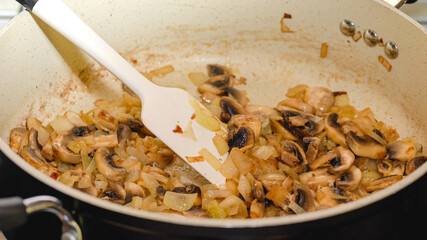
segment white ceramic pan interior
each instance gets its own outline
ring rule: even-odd
[[[347,91],[354,106],[358,109],[370,107],[379,119],[396,128],[402,137],[415,136],[420,143],[427,147],[427,130],[424,121],[427,117],[427,110],[424,105],[427,99],[427,35],[426,30],[399,11],[376,0],[345,0],[315,1],[311,0],[271,1],[241,0],[232,1],[220,0],[189,0],[135,1],[67,0],[67,4],[92,28],[126,58],[133,62],[138,70],[146,71],[170,64],[174,66],[175,72],[153,80],[159,85],[183,87],[197,96],[196,88],[187,77],[188,72],[205,71],[206,64],[215,63],[230,66],[236,74],[247,78],[247,85],[241,88],[247,90],[251,103],[273,105],[284,99],[288,88],[300,84],[328,87],[334,91]],[[267,226],[297,223],[336,215],[359,208],[380,200],[402,189],[426,173],[426,164],[397,184],[363,199],[333,208],[299,215],[253,220],[226,220],[182,218],[135,210],[92,197],[74,189],[70,189],[37,171],[8,148],[10,129],[23,124],[27,116],[34,116],[47,122],[67,110],[86,111],[90,109],[94,100],[100,98],[119,98],[122,93],[120,82],[92,61],[87,56],[40,20],[24,11],[0,32],[0,111],[0,149],[14,162],[37,179],[75,198],[106,209],[138,217],[180,224],[200,226],[233,227]],[[355,22],[358,31],[373,29],[385,42],[390,40],[397,44],[400,51],[397,59],[390,60],[393,69],[389,73],[378,61],[379,54],[385,56],[382,47],[369,47],[361,40],[356,42],[340,33],[339,24],[345,18]],[[281,33],[280,20],[285,12],[292,14],[292,19],[286,19],[286,23],[296,33]],[[329,48],[327,58],[320,58],[320,45],[327,42]]]

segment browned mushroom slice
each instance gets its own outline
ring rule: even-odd
[[[307,173],[300,174],[299,178],[301,183],[309,187],[310,189],[315,190],[320,186],[327,186],[334,183],[335,181],[339,176],[337,175],[332,175],[328,173],[328,169],[326,168],[320,168],[313,171],[305,172]]]
[[[123,123],[119,123],[119,125],[117,133],[117,137],[118,143],[119,145],[123,145],[128,140],[131,135],[131,129],[127,125]]]
[[[221,115],[221,121],[226,122],[228,122],[234,115],[241,114],[248,114],[248,112],[234,99],[230,97],[221,97],[220,101]]]
[[[406,167],[406,175],[410,174],[411,173],[417,169],[423,164],[427,161],[427,157],[423,156],[418,156],[420,157],[416,157],[408,161],[407,160]]]
[[[403,175],[405,171],[405,162],[400,161],[396,161],[387,159],[383,159],[385,160],[380,161],[377,166],[378,172],[380,172],[383,176],[398,175]]]
[[[330,113],[325,119],[325,127],[327,134],[328,138],[332,140],[336,143],[342,146],[346,146],[346,142],[344,134],[341,131],[341,127],[339,123],[337,122],[338,120],[338,114],[336,113]]]
[[[380,190],[390,186],[395,183],[402,179],[402,176],[400,175],[391,175],[393,176],[388,176],[373,180],[363,183],[363,185],[365,188],[367,192],[372,192],[378,190]]]
[[[305,151],[306,159],[308,164],[312,163],[317,156],[320,144],[320,139],[317,137],[304,137],[303,140],[303,150]]]
[[[296,143],[292,141],[283,140],[282,143],[283,148],[283,152],[281,156],[281,160],[290,166],[293,167],[300,165],[304,165],[308,163],[307,162],[305,154],[302,148]]]
[[[216,95],[223,95],[225,92],[225,88],[230,87],[232,87],[233,83],[233,77],[228,75],[218,75],[212,77],[207,81],[203,83],[198,87],[198,91],[201,93],[210,92],[215,94]]]
[[[306,91],[304,97],[304,102],[313,106],[319,111],[322,113],[327,112],[334,102],[334,95],[332,91],[326,88],[322,87],[313,87],[306,89]]]
[[[341,174],[341,175],[336,181],[336,187],[338,187],[348,191],[352,191],[356,189],[358,186],[361,180],[362,175],[360,169],[354,166],[352,166],[349,170]]]
[[[320,167],[329,167],[329,171],[333,173],[337,173],[342,172],[347,170],[351,167],[354,162],[355,158],[354,154],[348,149],[341,146],[340,146],[336,148],[316,159],[310,164],[310,169],[314,170]]]
[[[245,106],[248,104],[249,100],[249,99],[244,92],[235,88],[231,87],[227,87],[223,89],[226,96],[235,98],[240,105],[241,103],[241,106]]]
[[[153,167],[157,167],[161,169],[165,168],[174,158],[174,154],[170,149],[166,148],[161,148],[155,153],[150,153],[152,152],[147,153],[147,155],[149,158],[153,166]]]
[[[308,188],[301,184],[294,184],[293,190],[293,194],[290,196],[290,200],[296,203],[297,204],[306,211],[311,211],[315,210],[315,202],[310,190]]]
[[[10,140],[9,145],[12,150],[16,153],[20,152],[21,149],[27,144],[28,140],[28,131],[24,128],[13,128],[10,134]]]
[[[132,199],[133,196],[138,196],[144,198],[147,196],[147,195],[144,190],[141,186],[135,183],[131,182],[126,182],[124,183],[124,187],[126,194],[126,202],[127,202]]]
[[[347,145],[355,154],[359,156],[366,157],[374,159],[380,159],[384,158],[387,152],[386,148],[382,145],[367,135],[363,133],[361,129],[359,128],[357,124],[352,121],[348,121],[342,126],[342,130],[346,137],[346,141]]]
[[[287,110],[283,110],[281,111],[283,118],[283,122],[279,121],[284,127],[295,135],[301,137],[310,136],[314,136],[322,132],[324,126],[323,119],[314,115],[297,111]]]
[[[65,162],[74,164],[79,163],[81,162],[81,158],[80,154],[76,154],[72,152],[66,147],[68,142],[73,139],[71,139],[69,135],[63,134],[56,134],[55,132],[51,134],[52,140],[52,146],[53,156],[54,158]]]
[[[207,66],[208,72],[208,76],[211,77],[219,75],[230,75],[230,73],[229,69],[224,66],[217,64],[210,64],[208,65]]]
[[[34,167],[45,174],[54,178],[58,177],[59,175],[57,169],[53,167],[49,164],[37,156],[32,148],[28,146],[24,146],[19,154],[29,163]]]
[[[38,132],[35,128],[31,128],[31,129],[29,132],[28,139],[28,143],[30,147],[34,150],[34,152],[40,159],[45,160],[41,153],[42,148],[38,141]]]
[[[252,147],[258,140],[260,136],[261,130],[261,122],[258,116],[254,115],[243,115],[239,114],[232,117],[228,123],[228,127],[229,131],[228,136],[228,141],[229,149],[232,149],[233,147],[237,147],[244,151]]]
[[[265,200],[265,194],[263,186],[261,182],[257,180],[254,180],[254,183],[252,189],[252,195],[257,199],[262,202]]]
[[[108,181],[108,187],[103,193],[101,196],[102,199],[110,201],[116,203],[121,204],[125,204],[126,194],[126,192],[122,185],[118,183],[112,181]]]
[[[349,192],[344,190],[344,189],[336,187],[332,188],[333,187],[320,187],[316,192],[316,199],[319,204],[323,206],[332,207],[336,206],[340,204],[345,203],[352,201],[356,199],[356,197]]]
[[[118,146],[118,138],[117,134],[110,134],[108,135],[98,135],[100,136],[91,135],[77,138],[77,139],[84,140],[86,144],[88,147],[96,149],[102,147],[114,147]]]
[[[286,99],[278,103],[276,109],[280,111],[283,110],[287,110],[287,107],[289,107],[297,110],[300,111],[311,114],[315,114],[316,110],[312,105],[305,103],[296,99],[290,98],[288,99]]]
[[[412,139],[408,138],[409,139],[400,140],[389,143],[386,147],[390,159],[402,161],[408,161],[416,156],[416,144]]]
[[[96,166],[99,172],[103,175],[108,179],[112,181],[116,181],[121,182],[125,177],[127,173],[126,169],[116,166],[114,162],[112,157],[112,153],[105,147],[100,147],[102,148],[97,149],[94,156]]]
[[[322,167],[327,167],[329,166],[329,162],[338,157],[338,155],[336,151],[334,150],[332,150],[320,156],[310,163],[309,166],[311,170],[315,170]]]

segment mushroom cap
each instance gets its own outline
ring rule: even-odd
[[[352,191],[356,189],[358,186],[361,180],[362,176],[360,169],[353,165],[350,169],[342,173],[340,177],[336,180],[336,186],[348,191]]]
[[[347,170],[350,169],[354,162],[355,158],[354,154],[348,149],[344,147],[340,146],[336,148],[335,147],[334,151],[337,155],[338,156],[334,158],[329,161],[329,168],[331,172],[336,173],[342,172]]]
[[[208,65],[207,66],[208,72],[208,76],[211,77],[219,75],[230,75],[230,70],[224,66],[223,65],[215,64],[210,64]]]
[[[406,172],[405,172],[407,175],[413,172],[414,171],[427,161],[427,157],[425,156],[418,156],[406,162]]]
[[[283,147],[283,152],[281,158],[281,160],[290,166],[293,167],[300,165],[304,165],[307,164],[306,156],[302,148],[296,143],[292,141],[285,140],[281,142]]]
[[[226,122],[228,122],[234,115],[243,114],[248,114],[248,113],[234,98],[230,97],[221,97],[220,101],[221,115],[221,121]]]
[[[324,123],[322,118],[314,115],[297,111],[289,110],[283,110],[281,111],[283,118],[283,122],[281,122],[283,126],[295,135],[301,137],[310,136],[314,136],[322,132],[324,128]]]
[[[306,155],[306,159],[309,164],[312,163],[317,156],[320,144],[320,139],[317,137],[304,137],[303,140],[303,150],[304,150]]]
[[[288,98],[290,99],[286,99],[278,103],[276,109],[281,110],[286,110],[287,107],[292,108],[296,110],[301,111],[306,113],[315,114],[316,112],[316,108],[311,105],[298,100],[293,98]]]
[[[388,159],[385,159],[381,161],[377,164],[378,173],[379,171],[383,176],[398,175],[403,175],[405,171],[405,162],[400,161],[396,161]]]
[[[390,159],[402,161],[408,161],[412,159],[416,156],[416,144],[411,138],[407,138],[409,139],[400,140],[389,143],[386,147]]]
[[[228,87],[232,87],[233,83],[233,77],[229,75],[215,75],[217,76],[213,76],[203,83],[198,87],[198,91],[201,93],[210,92],[215,94],[216,95],[221,95],[225,94],[224,89]]]
[[[359,156],[366,157],[374,159],[380,159],[384,158],[387,152],[386,147],[377,142],[373,139],[362,132],[362,131],[358,125],[352,121],[348,121],[343,125],[341,129],[345,136],[347,145],[355,154]]]
[[[239,114],[232,117],[228,123],[228,127],[229,131],[228,136],[228,144],[230,149],[237,147],[244,151],[254,146],[254,145],[258,140],[260,136],[261,132],[261,122],[259,116],[253,115],[245,115]]]
[[[244,92],[235,88],[231,87],[225,87],[224,90],[225,95],[229,97],[232,97],[237,100],[237,102],[243,106],[247,105],[249,101],[249,99]]]
[[[331,113],[325,118],[324,123],[328,138],[333,140],[336,143],[342,146],[346,146],[346,142],[344,134],[342,133],[340,124],[337,122],[339,117],[337,113]]]
[[[327,112],[334,102],[334,96],[332,91],[326,88],[322,87],[313,87],[306,89],[306,91],[304,97],[304,102],[313,106],[319,111],[322,113]]]
[[[316,209],[313,195],[311,193],[310,189],[301,184],[295,183],[293,189],[293,193],[291,196],[291,200],[298,204],[302,208],[307,211],[312,211]]]
[[[81,158],[80,154],[76,154],[72,152],[66,147],[67,143],[68,142],[72,140],[72,139],[68,134],[70,133],[65,133],[67,134],[60,134],[52,135],[52,146],[53,154],[54,158],[55,158],[68,163],[76,164],[81,162]]]
[[[328,173],[328,169],[326,168],[320,168],[318,169],[300,174],[300,182],[305,185],[309,187],[311,189],[316,191],[317,190],[319,186],[329,186],[329,185],[334,183],[337,178],[340,176],[336,175],[332,175]]]
[[[15,128],[11,130],[10,136],[10,140],[9,145],[12,150],[16,153],[18,153],[26,143],[24,142],[28,141],[28,131],[24,128]]]
[[[119,182],[123,181],[127,173],[126,169],[116,166],[114,162],[113,161],[111,152],[106,147],[102,147],[98,149],[97,149],[94,156],[96,166],[99,172],[103,175],[108,179],[112,181],[116,181]]]
[[[117,133],[118,144],[121,145],[122,145],[128,140],[131,135],[131,131],[130,127],[125,124],[120,122],[119,125]]]

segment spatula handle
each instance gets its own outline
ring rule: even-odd
[[[46,23],[80,48],[93,58],[126,84],[132,90],[141,97],[151,92],[157,85],[153,84],[140,73],[122,57],[87,25],[66,5],[60,0],[16,0],[20,3],[28,10],[32,12]]]

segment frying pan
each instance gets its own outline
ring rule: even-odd
[[[196,87],[187,79],[187,74],[205,69],[206,64],[217,63],[230,66],[236,74],[247,77],[246,89],[251,103],[273,105],[283,99],[288,88],[298,84],[327,87],[334,91],[347,91],[356,109],[370,107],[379,119],[396,128],[402,137],[416,136],[418,142],[425,146],[427,142],[427,129],[423,120],[427,118],[427,111],[424,105],[427,99],[427,33],[424,28],[395,8],[379,0],[332,0],[328,1],[298,0],[290,1],[222,0],[100,1],[66,0],[68,5],[103,38],[142,72],[170,64],[175,68],[175,72],[153,81],[160,85],[185,88],[197,97]],[[427,170],[426,164],[391,187],[359,200],[332,208],[304,214],[273,218],[236,220],[196,219],[139,211],[91,197],[75,189],[68,188],[39,172],[8,148],[8,137],[11,129],[24,123],[27,116],[33,116],[47,122],[67,110],[89,110],[94,100],[100,98],[119,98],[122,92],[121,83],[60,35],[36,17],[27,12],[22,12],[0,31],[0,129],[0,148],[5,158],[18,168],[23,178],[29,177],[34,183],[47,188],[50,193],[62,200],[66,209],[74,211],[85,231],[91,231],[86,222],[102,223],[121,230],[130,237],[146,232],[154,236],[172,236],[185,239],[192,237],[208,237],[246,239],[253,237],[272,239],[295,236],[309,228],[331,227],[338,222],[346,222],[359,219],[377,207],[400,194],[424,177]],[[368,46],[362,37],[358,42],[340,32],[340,25],[344,19],[350,20],[362,34],[369,29],[385,42],[391,41],[398,49],[398,58],[388,57],[383,46]],[[285,21],[294,33],[280,32],[280,20],[285,12],[293,16]],[[319,58],[321,43],[327,43],[329,47],[327,58]],[[381,55],[393,66],[389,72],[377,59]],[[71,220],[63,226],[73,225]],[[20,213],[25,210],[18,204]]]

